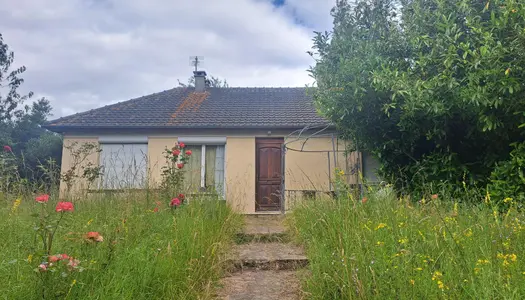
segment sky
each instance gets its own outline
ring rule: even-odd
[[[15,67],[23,65],[28,69],[23,75],[24,83],[21,92],[34,91],[35,98],[46,97],[54,108],[51,119],[178,87],[178,80],[186,83],[193,70],[189,57],[197,55],[205,57],[199,68],[214,76],[226,79],[231,87],[252,87],[303,86],[314,83],[306,71],[313,61],[306,53],[312,46],[313,31],[332,30],[330,11],[336,0],[74,0],[0,0],[0,30],[5,42],[15,54]]]

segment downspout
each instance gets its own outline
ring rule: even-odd
[[[281,161],[281,195],[280,199],[281,203],[281,212],[284,216],[286,210],[285,205],[285,166],[286,150],[286,146],[283,142],[282,148]]]

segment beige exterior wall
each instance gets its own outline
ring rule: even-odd
[[[233,209],[239,212],[248,213],[255,213],[255,153],[255,137],[227,137],[225,156],[225,172],[226,194],[226,199]]]
[[[317,191],[316,196],[329,195],[331,188],[331,180],[333,181],[336,167],[345,171],[347,183],[356,183],[357,174],[350,174],[360,156],[354,152],[347,156],[344,152],[345,146],[343,141],[336,142],[337,156],[337,164],[334,164],[334,157],[332,137],[320,137],[309,139],[304,145],[303,152],[290,150],[292,149],[300,150],[305,140],[294,141],[294,138],[290,138],[284,142],[291,142],[286,146],[291,149],[286,152],[285,164],[286,209],[289,209],[304,196],[303,191]],[[255,213],[256,175],[256,136],[267,137],[261,134],[241,136],[237,135],[227,136],[225,152],[225,194],[228,204],[237,211],[243,213]],[[160,183],[162,167],[165,163],[164,152],[165,148],[171,148],[177,141],[177,136],[156,136],[150,135],[148,139],[148,175],[150,187],[155,187]],[[62,160],[62,173],[66,172],[74,164],[72,155],[65,147],[76,141],[78,146],[84,143],[98,143],[98,137],[74,136],[64,136],[64,153]],[[97,166],[99,162],[99,153],[90,154],[76,171],[81,173],[81,167],[90,162]],[[71,190],[72,193],[87,189],[89,184],[84,180],[78,179]],[[61,197],[66,197],[66,184],[61,182]],[[279,137],[273,133],[271,137]],[[321,151],[319,152],[306,152],[308,151]],[[328,156],[330,151],[330,163]]]
[[[74,174],[77,176],[81,176],[83,172],[83,168],[89,165],[90,163],[95,166],[99,166],[99,152],[95,151],[91,151],[87,156],[80,155],[76,157],[73,153],[81,147],[84,143],[89,143],[98,145],[98,137],[84,137],[64,136],[61,169],[63,175],[74,167]],[[84,191],[89,188],[89,182],[82,178],[75,178],[72,182],[69,188],[65,181],[61,181],[60,186],[60,198],[62,199],[74,197],[82,194],[81,191]]]
[[[160,183],[162,179],[161,176],[162,168],[166,163],[165,154],[164,152],[166,148],[171,149],[177,142],[177,137],[148,137],[148,175],[149,183],[148,181],[150,187],[157,187]]]

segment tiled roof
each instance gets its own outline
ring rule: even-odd
[[[298,128],[329,124],[326,120],[318,115],[314,106],[310,91],[305,88],[209,88],[203,93],[196,93],[193,88],[176,88],[169,90],[114,104],[50,121],[43,127],[56,131],[72,129],[109,128]]]

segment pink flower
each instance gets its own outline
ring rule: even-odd
[[[100,235],[99,232],[88,232],[86,235],[86,240],[87,240],[91,242],[103,242],[103,236]]]
[[[179,142],[179,146],[182,150],[182,148],[185,148],[185,144],[181,142],[180,144]]]
[[[59,257],[60,255],[62,260],[66,260],[70,258],[67,254],[59,254]]]
[[[44,263],[41,264],[37,267],[41,270],[39,271],[47,271],[47,265]]]
[[[54,255],[53,255],[49,257],[48,260],[51,264],[52,263],[59,261],[60,259],[58,256]]]
[[[191,156],[192,155],[192,151],[190,150],[188,150],[184,153],[188,156]]]
[[[153,212],[157,213],[159,210],[158,206],[157,208],[156,206],[153,210]]]
[[[181,194],[178,195],[178,198],[183,201],[185,199],[185,195],[181,193]]]
[[[47,203],[49,200],[49,195],[45,194],[44,194],[37,196],[35,199],[36,202],[41,203]]]
[[[178,169],[182,169],[184,167],[184,163],[178,163],[177,166]]]
[[[176,207],[180,206],[181,202],[179,198],[173,198],[170,203],[170,206],[176,206]]]
[[[433,200],[438,199],[438,194],[433,194],[431,197]]]
[[[77,268],[77,267],[80,262],[78,259],[70,258],[68,263],[67,265],[69,269],[69,270],[73,270],[73,269]]]
[[[177,149],[172,151],[173,156],[179,156],[181,152],[181,151]]]
[[[55,210],[57,211],[55,212],[63,212],[72,211],[74,210],[73,203],[69,202],[58,202]]]
[[[4,151],[7,152],[12,152],[12,148],[8,145],[4,145],[6,146],[3,146]]]

